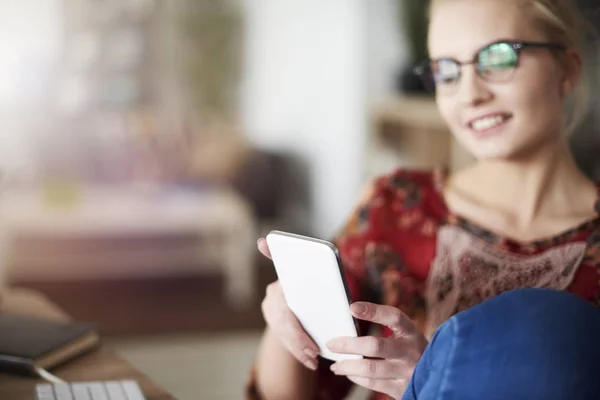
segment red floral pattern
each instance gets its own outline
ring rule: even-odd
[[[572,292],[600,306],[600,217],[548,240],[520,243],[497,235],[449,212],[442,195],[446,174],[444,170],[426,171],[410,171],[401,169],[375,180],[346,224],[334,241],[339,249],[353,300],[364,300],[397,307],[414,320],[424,333],[428,334],[452,315],[505,291],[520,287],[551,287]],[[315,400],[337,400],[345,398],[352,386],[347,379],[332,374],[329,369],[330,362],[320,360]],[[247,399],[259,399],[252,376],[247,389]],[[389,399],[385,395],[373,392],[371,399],[376,400]],[[386,336],[392,333],[382,327],[381,334]],[[370,328],[364,324],[361,331],[365,332]]]

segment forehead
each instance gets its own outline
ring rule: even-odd
[[[449,57],[464,59],[471,59],[476,51],[488,44],[502,39],[521,40],[543,40],[542,34],[535,26],[533,19],[529,15],[519,0],[444,0],[436,3],[431,16],[428,41],[430,58]]]

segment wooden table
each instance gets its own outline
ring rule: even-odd
[[[100,346],[99,348],[68,363],[51,371],[55,375],[66,381],[97,381],[131,379],[136,380],[142,389],[147,400],[175,400],[173,396],[169,394],[143,374],[135,369],[106,346]],[[42,295],[30,290],[14,289],[3,295],[1,308],[2,312],[45,318],[60,321],[66,321],[70,319],[66,314]],[[37,378],[0,373],[0,399],[13,400],[32,400],[36,383],[46,382]]]

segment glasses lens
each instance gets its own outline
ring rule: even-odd
[[[456,61],[449,59],[441,59],[431,63],[431,68],[432,78],[435,84],[436,90],[441,91],[445,91],[452,90],[456,85],[460,78],[460,65]]]
[[[497,43],[489,46],[479,52],[477,68],[479,75],[486,80],[495,81],[501,81],[510,78],[517,67],[519,58],[517,53],[511,44],[505,43]]]

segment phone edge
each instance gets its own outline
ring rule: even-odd
[[[348,304],[350,306],[353,302],[350,296],[350,291],[339,250],[334,244],[329,241],[308,236],[276,230],[271,230],[266,236],[273,234],[296,239],[305,240],[315,243],[325,245],[331,249],[334,253],[342,280]],[[351,314],[358,337],[363,336],[357,319]]]

